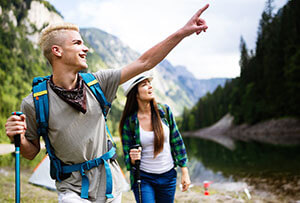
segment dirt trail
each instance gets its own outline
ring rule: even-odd
[[[256,190],[255,191],[253,187],[249,187],[246,183],[240,182],[236,183],[213,183],[209,188],[209,196],[204,196],[204,190],[202,185],[196,185],[192,187],[186,192],[181,192],[179,187],[177,188],[175,196],[175,203],[188,203],[211,202],[240,203],[249,202],[262,203],[266,202],[271,203],[282,203],[297,202],[294,200],[287,198],[273,195],[273,194],[260,191]],[[32,185],[28,183],[28,180],[32,172],[33,171],[27,170],[21,170],[21,196],[22,202],[57,202],[57,193],[53,191],[50,191],[44,188]],[[2,184],[0,186],[0,202],[14,202],[14,170],[10,168],[0,168],[0,180]],[[134,197],[132,191],[123,192],[122,201],[124,203],[130,203],[135,202]],[[249,192],[250,196],[247,195],[244,189],[247,188]]]
[[[15,147],[14,144],[0,144],[0,155],[3,155],[11,153],[15,151]],[[45,145],[43,141],[41,141],[40,145],[41,149],[44,149],[45,147]]]
[[[15,148],[13,144],[0,144],[0,155],[2,155],[14,152],[15,150]]]

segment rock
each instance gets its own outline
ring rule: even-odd
[[[234,140],[249,141],[254,141],[271,144],[279,145],[296,145],[300,144],[300,120],[295,118],[272,119],[267,121],[262,122],[252,125],[247,124],[235,125],[233,123],[233,118],[230,114],[226,114],[225,116],[213,125],[209,127],[203,128],[196,131],[191,132],[187,132],[181,133],[185,136],[197,137],[214,141],[221,144],[230,149],[234,149]]]
[[[26,27],[28,32],[27,37],[27,38],[37,46],[38,41],[40,32],[39,32],[44,26],[48,24],[53,23],[63,22],[63,18],[58,14],[52,11],[50,11],[46,8],[44,4],[37,1],[32,1],[30,7],[28,11],[28,15],[27,16],[22,22]],[[35,27],[32,26],[34,25]]]

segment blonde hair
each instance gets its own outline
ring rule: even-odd
[[[77,25],[70,23],[63,22],[61,23],[51,24],[42,30],[39,41],[39,44],[43,52],[43,55],[47,58],[51,65],[52,53],[52,51],[51,50],[53,45],[57,45],[62,46],[64,41],[64,37],[63,34],[68,30],[74,30],[78,32],[79,32],[79,28]]]

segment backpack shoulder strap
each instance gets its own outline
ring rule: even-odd
[[[34,103],[36,111],[36,119],[39,126],[38,129],[38,134],[41,135],[43,130],[48,128],[49,109],[48,98],[47,82],[49,78],[50,77],[36,77],[35,79],[34,77],[32,89]]]
[[[52,178],[57,179],[59,182],[66,177],[68,177],[68,175],[64,176],[62,176],[61,171],[61,161],[56,157],[54,152],[51,146],[50,141],[48,136],[48,132],[49,110],[49,102],[48,98],[47,81],[49,80],[50,76],[45,76],[47,77],[38,77],[34,78],[33,83],[32,89],[33,97],[36,113],[36,120],[38,125],[37,132],[39,136],[42,136],[45,142],[47,152],[51,161],[51,165],[52,163],[56,169],[57,170],[50,170],[50,174]]]
[[[110,150],[99,158],[94,159],[83,163],[72,165],[66,165],[60,160],[56,157],[50,142],[48,135],[49,106],[48,99],[47,81],[49,80],[50,76],[42,77],[34,78],[32,90],[33,94],[33,98],[36,111],[36,118],[38,125],[38,129],[37,131],[40,136],[42,136],[45,142],[47,152],[51,161],[50,172],[51,177],[59,181],[60,182],[65,179],[69,177],[73,171],[80,171],[82,178],[81,198],[88,198],[89,182],[88,178],[85,173],[85,170],[88,170],[101,164],[104,164],[107,176],[106,185],[106,198],[113,198],[112,191],[112,177],[110,168],[107,162],[107,160],[113,157],[115,153],[115,148],[110,149]],[[101,90],[100,86],[98,82],[92,79],[95,78],[92,74],[88,74],[93,77],[88,77],[87,84],[95,95],[100,104],[104,104],[110,107],[110,103],[107,102]],[[94,86],[97,82],[99,88]],[[98,98],[102,98],[99,102]]]
[[[90,89],[91,90],[98,101],[99,102],[102,109],[103,115],[104,113],[105,121],[109,110],[111,107],[111,103],[109,103],[104,95],[104,94],[100,86],[100,85],[94,75],[90,73],[80,73],[81,76],[86,84]]]
[[[107,115],[111,107],[111,103],[108,102],[101,88],[99,83],[95,77],[92,73],[80,73],[81,76],[86,84],[90,89],[93,93],[96,98],[100,104],[105,120],[106,128],[106,130],[110,137],[114,145],[115,147],[116,145],[113,139],[106,122],[107,120]]]

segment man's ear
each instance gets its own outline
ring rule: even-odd
[[[62,55],[63,50],[62,49],[61,47],[57,45],[53,45],[51,48],[52,53],[54,56],[61,57]]]

